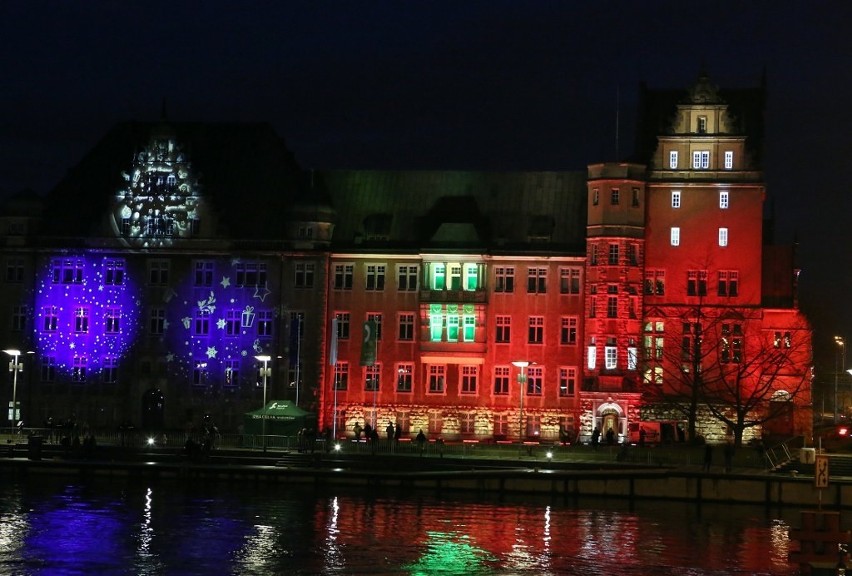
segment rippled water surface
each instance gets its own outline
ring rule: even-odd
[[[246,575],[300,574],[477,575],[712,575],[734,574],[797,575],[797,569],[787,563],[789,525],[798,523],[798,511],[768,511],[759,507],[708,506],[680,503],[638,502],[632,507],[625,501],[514,498],[506,500],[428,494],[324,492],[282,486],[221,484],[188,485],[170,482],[84,481],[50,477],[24,483],[4,481],[0,490],[0,575],[112,575],[223,574]]]

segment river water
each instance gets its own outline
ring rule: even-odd
[[[734,505],[729,506],[593,499],[566,500],[547,497],[516,497],[509,499],[444,494],[326,491],[265,484],[186,484],[174,481],[86,480],[46,476],[25,482],[0,480],[0,575],[359,575],[643,575],[795,575],[799,570],[787,562],[790,526],[798,524],[798,511]]]

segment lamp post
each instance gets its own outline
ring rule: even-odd
[[[271,374],[268,364],[272,357],[268,355],[258,355],[254,357],[263,364],[261,371],[263,386],[263,400],[262,411],[265,410],[267,399],[267,386],[268,378]],[[266,414],[261,413],[262,421],[263,451],[265,452],[267,447],[266,428]]]
[[[21,354],[20,350],[14,349],[7,349],[3,351],[12,357],[12,359],[9,364],[9,371],[13,373],[13,383],[12,402],[11,402],[9,414],[12,425],[12,432],[14,433],[17,427],[17,424],[19,413],[17,406],[17,373],[23,371],[23,364],[18,361]]]
[[[526,376],[525,371],[531,362],[525,361],[513,361],[512,364],[520,369],[518,377],[519,389],[519,441],[522,445],[524,439],[523,430],[523,415],[524,393],[524,388],[526,381]]]
[[[838,384],[840,365],[841,365],[845,368],[845,338],[841,336],[835,336],[834,338],[835,342],[840,348],[839,352],[842,357],[842,364],[837,363],[839,359],[836,353],[835,358],[834,391],[834,423],[837,424],[838,412]]]

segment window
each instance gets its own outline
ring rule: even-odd
[[[376,340],[380,341],[382,337],[382,313],[368,313],[366,317],[367,321],[371,321],[375,322],[376,328]]]
[[[597,314],[597,300],[596,296],[591,296],[589,299],[589,318],[596,318]]]
[[[311,239],[313,236],[313,226],[300,226],[298,230],[298,237],[301,239]]]
[[[478,289],[478,281],[479,275],[478,266],[475,264],[464,264],[464,290],[469,291],[473,291]]]
[[[733,151],[724,151],[724,167],[727,171],[733,169]]]
[[[627,370],[636,370],[638,367],[638,350],[635,344],[627,347]],[[634,343],[633,339],[631,339],[631,343]]]
[[[547,268],[528,268],[528,282],[527,293],[538,293],[542,294],[546,293],[547,272]]]
[[[415,313],[400,313],[398,317],[398,339],[401,341],[412,341],[414,338]]]
[[[742,337],[743,339],[742,326],[739,324],[723,324],[721,332],[721,363],[740,363],[742,360]]]
[[[617,368],[617,349],[613,341],[608,341],[607,345],[604,348],[605,369],[612,370]]]
[[[719,196],[719,205],[720,209],[727,209],[729,206],[729,191],[720,191]]]
[[[560,294],[580,294],[580,268],[560,268]]]
[[[777,348],[781,348],[781,347],[789,349],[792,345],[791,332],[788,331],[784,332],[776,331],[774,337],[774,347]]]
[[[592,191],[592,204],[596,207],[599,203],[599,189],[595,187]]]
[[[671,207],[676,209],[681,207],[681,191],[672,191],[671,196]]]
[[[273,333],[273,314],[271,310],[260,310],[256,312],[257,324],[257,335],[260,337],[271,337]],[[244,321],[243,324],[246,328],[252,327]]]
[[[210,261],[197,261],[195,264],[195,274],[194,285],[197,287],[211,287],[213,283],[214,262]]]
[[[531,344],[543,344],[544,316],[531,316],[529,319],[528,342]]]
[[[376,363],[372,366],[366,366],[364,370],[364,390],[376,392],[380,389],[380,363]]]
[[[698,364],[701,358],[702,328],[700,323],[683,322],[681,350],[681,360]]]
[[[590,370],[594,370],[596,367],[596,356],[597,348],[595,344],[593,338],[591,345],[588,346],[587,353],[587,368]]]
[[[161,307],[152,307],[150,311],[149,320],[149,333],[153,335],[161,335],[164,333],[166,325],[166,310]]]
[[[607,318],[618,318],[618,300],[617,296],[607,296]]]
[[[609,252],[608,261],[609,265],[617,266],[619,263],[619,245],[614,243],[609,245]]]
[[[459,414],[459,420],[460,430],[461,434],[467,436],[475,434],[475,428],[476,414],[472,412],[467,412]]]
[[[670,231],[670,242],[672,246],[679,246],[680,242],[680,227],[672,227]]]
[[[334,373],[334,385],[336,390],[348,390],[349,366],[348,362],[339,362],[335,364]]]
[[[41,360],[41,382],[54,382],[56,374],[56,358],[53,356],[43,356]]]
[[[719,228],[718,238],[718,242],[720,247],[724,247],[728,246],[728,228]]]
[[[225,387],[234,387],[239,385],[240,360],[234,359],[228,359],[224,361],[224,378],[223,383]]]
[[[338,340],[348,340],[350,335],[350,312],[337,312],[335,316],[337,320],[337,332]]]
[[[495,292],[513,293],[514,289],[514,267],[495,267]]]
[[[208,336],[210,327],[210,313],[206,310],[196,310],[194,320],[194,335],[199,336]]]
[[[71,284],[82,284],[83,280],[84,264],[82,259],[78,258],[63,258],[61,259],[54,259],[51,261],[52,275],[52,283]]]
[[[7,283],[19,283],[23,282],[24,268],[24,262],[22,258],[8,258],[6,261],[6,274],[5,278]]]
[[[313,288],[314,284],[315,268],[315,264],[306,262],[297,262],[295,265],[295,273],[294,284],[295,288]]]
[[[687,295],[692,296],[705,296],[707,293],[707,270],[690,270],[687,274]]]
[[[266,263],[256,262],[238,262],[236,265],[236,281],[235,283],[237,287],[261,287],[267,285],[267,267]]]
[[[463,321],[463,340],[466,342],[471,342],[475,341],[475,316],[467,314],[462,317]]]
[[[470,366],[462,366],[462,379],[461,394],[476,394],[477,390],[478,371],[478,367],[474,365]]]
[[[446,264],[437,263],[432,265],[432,289],[437,290],[444,290],[446,287]]]
[[[646,271],[645,276],[644,291],[645,295],[654,295],[661,296],[665,294],[665,270],[658,270],[650,269]]]
[[[443,332],[443,314],[441,305],[437,304],[430,305],[429,319],[430,341],[439,342],[442,340]]]
[[[157,259],[148,262],[148,274],[149,284],[154,285],[167,285],[169,281],[170,262],[167,260]]]
[[[640,189],[638,188],[632,188],[632,206],[635,207],[639,207],[640,203],[639,204]]]
[[[669,168],[673,170],[678,168],[678,151],[670,151],[669,154]]]
[[[530,366],[527,370],[526,381],[526,394],[529,396],[541,396],[543,392],[543,368]]]
[[[334,290],[351,290],[353,286],[353,276],[354,264],[337,264],[334,268]]]
[[[198,387],[207,386],[207,362],[199,362],[194,365],[192,376],[192,385]]]
[[[428,430],[430,434],[438,435],[441,434],[443,427],[443,417],[441,413],[430,412],[428,422]]]
[[[371,291],[380,291],[384,290],[385,280],[386,266],[382,264],[368,264],[366,267],[366,290]]]
[[[508,416],[505,414],[495,414],[493,417],[493,433],[496,438],[505,438],[508,434]]]
[[[495,338],[495,342],[500,343],[509,343],[511,338],[511,316],[503,315],[499,316],[496,316],[495,321],[496,331]]]
[[[508,395],[509,391],[510,368],[503,366],[498,366],[494,368],[494,395]]]
[[[125,265],[124,260],[108,258],[104,260],[104,272],[103,279],[104,285],[122,285],[123,283],[125,272]]]
[[[559,396],[562,397],[573,396],[576,392],[577,369],[572,367],[563,367],[559,369]]]
[[[413,375],[413,364],[409,363],[400,363],[397,368],[397,391],[399,392],[408,393],[412,391]]]
[[[627,260],[629,265],[634,266],[638,265],[638,258],[637,254],[638,252],[637,245],[633,243],[629,243],[627,246]]]
[[[102,382],[109,384],[115,384],[118,380],[118,358],[110,356],[105,356],[102,360],[102,367],[101,372]]]
[[[692,169],[709,169],[709,151],[693,151],[693,158]]]
[[[72,369],[71,378],[73,383],[86,383],[87,371],[88,363],[86,357],[74,357],[72,361]]]
[[[706,133],[707,129],[707,116],[699,116],[697,119],[697,133]]]
[[[560,345],[576,345],[577,341],[577,334],[578,318],[575,316],[561,317],[560,340]]]
[[[398,291],[416,291],[418,283],[417,281],[419,270],[417,265],[399,265],[397,268]]]
[[[589,259],[591,265],[596,266],[598,262],[598,248],[596,244],[592,244],[589,249],[590,249]]]
[[[619,203],[619,190],[618,188],[614,188],[612,189],[611,190],[611,205],[618,205]]]
[[[224,324],[226,336],[236,336],[240,335],[241,329],[241,325],[242,311],[238,310],[227,310],[225,316],[225,322]]]
[[[429,384],[428,393],[439,394],[444,393],[445,387],[445,375],[446,367],[443,365],[429,365]]]
[[[462,267],[459,265],[450,265],[449,289],[454,291],[461,290],[461,285]]]
[[[738,295],[738,271],[723,270],[718,272],[718,296],[725,297],[734,297]]]
[[[659,361],[663,360],[664,331],[664,323],[661,321],[649,321],[645,323],[644,332],[644,339],[645,359],[650,361],[652,360]]]
[[[460,318],[457,314],[453,314],[447,313],[447,341],[452,342],[458,341],[459,331],[459,322]]]
[[[75,307],[74,312],[74,331],[77,333],[87,333],[89,330],[89,309],[86,307]]]
[[[120,334],[121,314],[121,308],[116,306],[107,306],[105,309],[105,326],[104,331],[108,334]]]

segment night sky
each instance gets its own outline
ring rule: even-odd
[[[273,125],[305,168],[525,170],[583,170],[588,163],[622,158],[632,151],[636,103],[640,81],[652,88],[687,88],[704,68],[722,88],[757,86],[766,72],[768,99],[765,168],[769,202],[775,207],[778,241],[800,243],[802,306],[815,323],[815,349],[827,369],[834,370],[835,333],[852,340],[852,281],[849,167],[852,90],[852,3],[845,0],[825,2],[619,1],[374,1],[364,2],[84,1],[6,0],[0,4],[0,43],[3,111],[0,135],[0,193],[9,194],[29,188],[44,194],[115,124],[126,120],[158,120],[164,99],[169,119],[177,121],[265,121]]]

